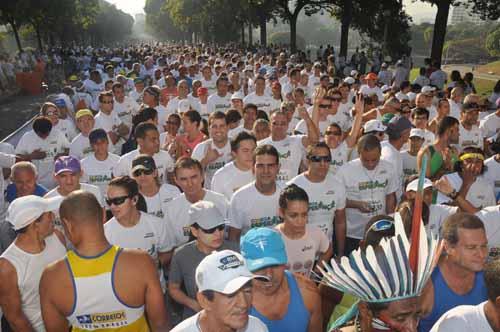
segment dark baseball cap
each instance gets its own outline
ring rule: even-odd
[[[104,129],[99,128],[91,131],[89,135],[89,142],[92,144],[96,143],[99,139],[108,139],[107,134]]]
[[[390,130],[396,132],[402,132],[408,129],[414,128],[410,120],[404,116],[396,115],[391,119],[387,125],[389,131]]]
[[[133,173],[138,170],[142,169],[143,170],[153,170],[157,169],[154,159],[150,156],[148,155],[142,154],[138,156],[133,159],[132,164],[132,173]]]

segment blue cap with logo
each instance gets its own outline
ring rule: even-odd
[[[241,253],[245,259],[248,269],[253,272],[260,269],[271,266],[288,264],[288,262],[285,245],[280,233],[278,231],[268,228],[263,227],[249,230],[240,240],[240,249]]]

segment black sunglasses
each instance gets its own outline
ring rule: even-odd
[[[224,231],[225,229],[225,224],[222,224],[215,227],[208,229],[204,229],[200,227],[200,228],[204,233],[208,234],[212,234],[216,231]]]
[[[319,108],[326,109],[331,107],[331,105],[320,104],[319,107]]]
[[[118,206],[122,204],[126,201],[126,199],[130,198],[130,196],[128,195],[124,196],[121,196],[113,198],[106,198],[105,200],[108,205],[109,206],[113,205]]]
[[[134,170],[133,175],[134,177],[138,177],[144,174],[145,175],[149,175],[153,174],[154,170],[152,169],[140,169],[135,171]]]
[[[332,135],[336,136],[340,136],[343,134],[339,131],[326,131],[325,134],[327,136]]]
[[[318,162],[318,163],[323,161],[327,162],[331,162],[331,156],[310,156],[308,159],[312,162]]]

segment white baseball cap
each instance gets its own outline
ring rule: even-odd
[[[190,225],[197,224],[202,228],[208,230],[223,224],[226,224],[226,220],[220,211],[213,202],[207,201],[198,201],[190,206],[188,213],[190,220]]]
[[[234,93],[233,93],[231,97],[231,100],[238,99],[239,99],[243,100],[244,98],[244,96],[242,92],[238,91]]]
[[[406,191],[415,191],[415,193],[418,189],[418,184],[419,178],[415,179],[409,183],[408,184],[406,188]],[[424,181],[423,189],[425,189],[433,186],[433,184],[431,180],[427,178],[425,178]]]
[[[356,70],[351,70],[350,75],[351,76],[356,76],[358,73],[358,71]]]
[[[382,92],[384,93],[391,89],[391,87],[387,85],[383,85],[381,88]]]
[[[421,90],[421,93],[426,93],[435,91],[437,89],[434,87],[430,86],[426,85],[428,86],[423,86]]]
[[[410,132],[410,138],[413,137],[419,137],[423,139],[425,138],[425,131],[422,129],[416,128],[412,128]]]
[[[250,281],[258,276],[252,274],[248,269],[242,256],[237,252],[229,250],[213,251],[201,261],[195,271],[196,283],[198,291],[210,290],[225,294],[233,294]]]
[[[355,83],[355,79],[352,77],[347,77],[344,79],[344,83],[348,84],[350,85]]]
[[[44,198],[33,195],[28,195],[15,199],[8,208],[6,220],[12,224],[14,230],[19,230],[29,225],[40,217],[44,212],[57,211],[64,197],[60,196],[51,198]]]
[[[373,131],[382,132],[386,132],[384,131],[388,128],[379,120],[374,119],[366,122],[363,127],[365,133],[371,132]]]
[[[253,73],[253,69],[254,70],[252,65],[247,65],[246,67],[245,65],[244,71],[252,71]]]

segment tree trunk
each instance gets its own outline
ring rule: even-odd
[[[290,48],[291,54],[292,54],[296,53],[297,49],[297,15],[292,15],[290,18]]]
[[[438,9],[436,15],[434,26],[432,45],[431,56],[431,60],[441,62],[446,33],[448,17],[449,13],[450,5],[451,0],[442,0],[437,3]]]
[[[245,45],[245,26],[243,21],[241,24],[241,43],[244,48]]]
[[[266,25],[267,23],[266,18],[264,14],[260,14],[262,15],[259,15],[260,35],[260,40],[261,46],[266,47],[267,45],[267,29]]]
[[[43,52],[42,40],[39,26],[38,26],[34,24],[33,25],[35,31],[38,44],[38,49],[41,51],[39,52]]]
[[[348,36],[349,32],[350,24],[352,20],[352,5],[351,0],[343,0],[343,8],[344,10],[341,21],[341,36],[339,56],[343,57],[347,57],[348,43]]]
[[[12,28],[15,38],[16,42],[19,52],[21,52],[23,51],[19,35],[18,31],[17,26],[14,21],[10,21],[12,22],[9,22]]]
[[[250,22],[248,25],[248,34],[249,46],[251,47],[253,44],[253,38],[252,29],[252,25]]]

